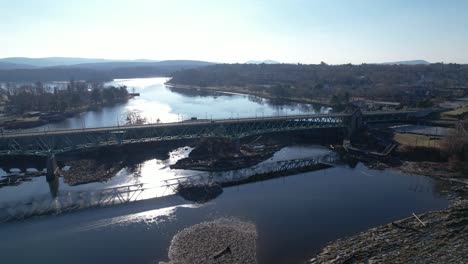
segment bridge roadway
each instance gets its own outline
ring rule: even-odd
[[[229,119],[207,120],[191,120],[173,123],[163,123],[139,125],[134,125],[61,130],[34,132],[8,132],[0,135],[0,155],[31,155],[48,156],[70,151],[107,146],[167,140],[209,137],[217,137],[240,138],[247,136],[266,133],[297,130],[328,128],[347,129],[351,126],[353,114],[313,114],[311,115],[300,115]],[[385,112],[363,113],[363,120],[368,123],[405,121],[415,112]]]

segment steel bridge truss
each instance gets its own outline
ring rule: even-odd
[[[201,185],[217,183],[220,184],[234,182],[240,182],[256,175],[269,174],[273,174],[296,170],[322,164],[334,166],[339,159],[336,155],[331,154],[329,155],[299,159],[286,160],[271,162],[261,163],[255,166],[247,168],[235,170],[218,172],[213,172],[170,179],[164,181],[164,186],[169,187],[175,192],[178,185]]]
[[[0,222],[23,219],[34,216],[48,214],[60,214],[93,207],[102,207],[133,202],[150,199],[154,199],[175,194],[179,185],[201,185],[215,183],[233,183],[240,182],[252,176],[271,173],[280,173],[313,166],[320,164],[325,164],[333,166],[340,159],[335,155],[325,155],[323,156],[263,163],[257,165],[249,168],[221,172],[199,173],[201,174],[162,180],[158,183],[140,183],[95,190],[73,191],[60,191],[57,197],[53,198],[48,194],[32,197],[26,201],[23,200],[4,204],[0,204]]]
[[[58,154],[71,151],[108,146],[180,139],[188,139],[208,137],[218,137],[239,138],[259,134],[275,132],[324,128],[346,128],[346,122],[345,117],[338,115],[336,116],[299,117],[271,119],[256,119],[201,122],[149,125],[117,127],[102,129],[89,129],[65,131],[61,133],[57,131],[4,137],[0,137],[0,155],[33,155],[44,156]]]

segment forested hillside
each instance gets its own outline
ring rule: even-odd
[[[450,64],[410,65],[380,65],[374,64],[352,65],[328,65],[323,63],[318,65],[284,64],[262,64],[258,65],[252,64],[222,64],[199,68],[186,70],[174,73],[170,83],[184,85],[191,85],[203,87],[241,87],[260,92],[265,92],[283,97],[293,96],[298,97],[310,97],[340,95],[369,96],[388,97],[403,96],[401,92],[409,87],[422,87],[428,90],[435,89],[448,89],[456,87],[468,87],[468,65]]]

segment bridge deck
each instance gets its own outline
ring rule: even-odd
[[[15,138],[27,136],[40,136],[45,134],[50,135],[60,135],[91,132],[103,132],[121,130],[148,128],[173,127],[180,126],[207,125],[215,123],[218,124],[227,124],[245,122],[279,121],[295,119],[320,118],[340,118],[349,117],[349,114],[313,114],[311,115],[297,115],[281,116],[259,117],[238,118],[220,119],[212,119],[208,120],[204,119],[194,120],[188,120],[180,122],[158,123],[135,125],[111,126],[89,128],[67,129],[36,131],[28,132],[30,131],[17,131],[7,132],[1,135],[0,138]]]
[[[207,120],[194,120],[172,123],[165,123],[104,127],[33,132],[13,132],[0,134],[0,155],[51,155],[74,150],[107,146],[178,139],[188,139],[206,137],[218,137],[239,138],[266,133],[325,128],[342,129],[355,129],[350,128],[354,115],[350,114],[313,114],[311,115],[271,116],[272,117]],[[363,120],[370,123],[408,120],[408,116],[414,112],[382,112],[378,113],[363,113]]]

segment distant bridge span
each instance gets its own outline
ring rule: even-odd
[[[0,155],[26,155],[49,156],[76,150],[81,150],[108,146],[180,139],[186,139],[210,137],[218,137],[239,138],[266,133],[327,128],[343,129],[351,131],[365,123],[390,122],[403,122],[415,116],[417,112],[411,111],[399,111],[397,112],[370,112],[366,113],[356,112],[352,114],[320,114],[281,116],[255,118],[223,119],[213,120],[192,120],[183,122],[120,126],[61,130],[38,132],[19,132],[7,133],[0,135]]]

